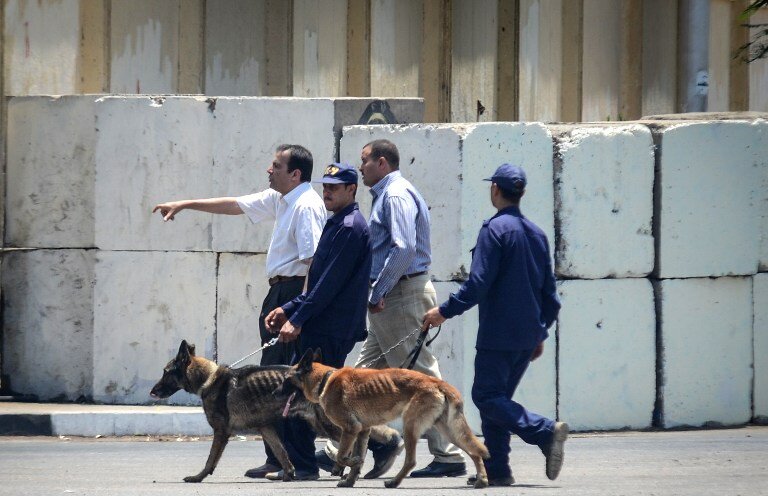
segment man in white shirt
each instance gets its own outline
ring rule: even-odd
[[[216,214],[235,215],[246,214],[252,222],[275,221],[266,260],[267,277],[270,288],[261,308],[259,323],[262,345],[274,336],[264,326],[264,318],[274,309],[288,302],[302,293],[305,277],[325,224],[327,213],[322,199],[310,186],[313,163],[312,155],[307,149],[299,145],[280,145],[268,170],[270,189],[244,196],[175,201],[157,204],[152,211],[159,211],[165,221],[172,220],[181,210],[190,209]],[[262,352],[261,365],[289,364],[294,352],[296,342],[283,343],[267,348]],[[267,462],[261,466],[246,472],[246,476],[260,478],[281,468],[270,448],[266,446]]]

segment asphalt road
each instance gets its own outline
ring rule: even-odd
[[[353,490],[335,487],[337,480],[327,474],[318,481],[282,483],[243,478],[244,470],[263,462],[263,444],[250,436],[246,442],[235,438],[229,444],[215,473],[200,484],[186,484],[180,480],[185,476],[197,473],[204,465],[210,445],[209,439],[109,438],[105,439],[0,437],[0,495],[308,495],[381,495],[390,491],[400,495],[423,494],[502,494],[537,495],[768,495],[768,427],[750,427],[737,429],[701,431],[591,434],[573,434],[566,445],[566,462],[559,479],[553,483],[544,476],[543,456],[534,448],[513,439],[512,465],[517,484],[510,488],[491,488],[475,491],[465,485],[466,478],[406,479],[398,490],[386,490],[382,480],[360,480]],[[418,447],[418,469],[431,460],[423,440]],[[401,466],[402,454],[392,472]],[[366,470],[373,463],[367,459]]]

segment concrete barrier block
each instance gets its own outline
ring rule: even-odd
[[[654,124],[655,139],[660,149],[658,168],[657,209],[654,220],[658,246],[656,270],[661,278],[688,277],[713,277],[727,275],[747,275],[756,273],[758,265],[759,229],[759,200],[765,197],[760,191],[760,168],[768,159],[764,146],[754,146],[763,142],[765,127],[755,122],[718,121],[665,125],[658,123]]]
[[[575,430],[598,430],[627,428],[638,429],[650,427],[655,401],[656,379],[655,311],[652,285],[645,279],[620,279],[587,281],[572,280],[559,283],[558,290],[563,304],[559,317],[559,415]]]
[[[276,147],[281,144],[299,144],[310,150],[314,158],[313,179],[321,177],[325,165],[334,161],[334,107],[331,99],[267,98],[217,98],[212,114],[215,119],[215,129],[212,137],[207,137],[212,146],[213,179],[212,196],[239,196],[268,189],[268,170],[274,157]],[[216,216],[213,220],[213,250],[218,251],[267,253],[273,222],[263,222],[254,226],[245,216]]]
[[[217,293],[217,359],[219,363],[230,364],[260,347],[259,321],[262,310],[262,303],[269,289],[265,265],[266,255],[255,255],[223,253],[219,255]],[[241,366],[260,363],[261,355],[258,354],[236,366]]]
[[[360,155],[363,145],[375,139],[386,138],[395,143],[400,151],[400,169],[404,177],[410,181],[422,195],[430,209],[432,261],[430,272],[433,278],[439,281],[447,281],[463,277],[461,266],[461,243],[457,242],[461,227],[461,204],[462,172],[460,142],[462,129],[444,125],[410,125],[406,126],[354,126],[345,128],[341,143],[341,161],[356,165],[360,164]],[[366,219],[370,211],[371,198],[368,187],[362,186],[358,194]]]
[[[760,235],[759,258],[759,270],[764,272],[768,271],[768,157],[768,120],[760,120],[754,124],[760,129],[760,142],[756,145],[759,149],[758,155],[763,159],[757,163],[761,177],[761,185],[759,191],[762,191],[762,198],[758,198],[759,209],[760,213]]]
[[[753,298],[754,320],[753,326],[754,342],[754,368],[753,417],[768,423],[768,304],[768,273],[762,273],[753,276]]]
[[[2,291],[4,300],[3,317],[3,372],[10,373],[12,381],[10,385],[15,392],[36,395],[42,400],[64,400],[71,401],[92,395],[93,293],[95,250],[43,250],[7,252],[3,254]]]
[[[214,338],[216,303],[216,262],[214,253],[148,252],[99,252],[96,265],[96,283],[94,291],[93,388],[95,400],[103,403],[142,404],[150,402],[149,390],[161,376],[163,367],[177,352],[182,338],[194,344],[198,355],[213,359],[215,347]],[[181,391],[170,398],[169,403],[178,404],[198,403],[198,399]]]
[[[699,426],[711,423],[729,425],[747,423],[751,416],[752,356],[752,278],[738,277],[725,277],[715,279],[705,278],[664,280],[660,282],[657,302],[660,306],[663,383],[661,394],[663,406],[663,427]]]
[[[653,211],[654,156],[652,136],[649,129],[642,125],[630,125],[570,126],[557,126],[552,130],[556,135],[555,186],[556,190],[555,199],[559,232],[556,268],[557,274],[567,277],[586,279],[641,277],[651,273],[654,263],[654,242],[651,230]]]
[[[103,97],[98,100],[97,119],[98,139],[96,149],[96,245],[105,250],[211,250],[211,214],[191,211],[182,211],[173,222],[163,222],[159,213],[152,214],[153,205],[166,201],[195,198],[206,198],[212,196],[212,168],[211,139],[214,117],[205,99],[188,97],[120,97]]]
[[[96,137],[94,116],[95,104],[92,98],[74,97],[26,97],[9,99],[8,110],[6,225],[5,244],[9,246],[54,248],[94,247],[94,175],[95,169],[94,152]]]
[[[462,151],[463,168],[462,173],[463,183],[461,213],[461,258],[468,271],[471,258],[469,250],[473,248],[483,219],[491,218],[497,211],[491,204],[489,190],[490,184],[482,179],[490,177],[498,166],[504,163],[513,163],[524,167],[528,181],[525,195],[521,203],[521,212],[540,227],[548,237],[552,254],[554,254],[554,202],[552,140],[550,129],[539,123],[486,123],[470,127],[463,142]]]

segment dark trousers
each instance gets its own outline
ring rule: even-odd
[[[259,320],[259,328],[262,345],[278,335],[269,332],[264,323],[265,317],[274,309],[288,302],[303,292],[304,281],[299,279],[278,282],[271,286],[263,302]],[[269,365],[290,364],[296,348],[296,342],[291,343],[278,343],[263,350],[260,364],[264,366]],[[265,450],[267,457],[267,462],[278,467],[280,464],[269,445],[265,442]],[[284,423],[277,426],[278,435],[284,440]]]
[[[551,443],[554,427],[554,421],[527,410],[521,405],[511,399],[530,362],[532,350],[511,351],[477,350],[475,361],[475,376],[472,391],[472,398],[480,413],[482,430],[485,444],[490,452],[490,458],[484,462],[489,478],[498,478],[510,476],[509,458],[511,433],[514,433],[527,443],[543,447]]]
[[[290,459],[297,471],[317,473],[318,469],[315,457],[315,440],[317,435],[306,421],[298,418],[289,418],[286,423],[285,434],[285,445]],[[319,348],[322,354],[321,363],[336,368],[343,367],[347,356],[354,346],[355,341],[340,341],[330,336],[306,334],[302,332],[293,363],[297,363],[303,355],[306,350],[315,350]]]

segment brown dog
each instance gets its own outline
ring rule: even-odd
[[[463,414],[463,403],[459,391],[446,382],[419,372],[405,369],[359,369],[346,367],[335,369],[312,360],[319,360],[319,354],[314,355],[308,350],[297,364],[291,367],[285,382],[301,389],[307,399],[322,406],[328,418],[342,430],[337,462],[351,467],[350,474],[337,485],[351,488],[359,475],[372,426],[384,424],[402,416],[406,456],[404,466],[394,478],[384,482],[387,488],[397,487],[408,473],[414,468],[416,443],[423,433],[434,425],[452,442],[471,457],[477,470],[476,488],[488,487],[488,480],[482,458],[489,458],[488,450],[472,433]],[[280,391],[286,391],[291,388],[285,385]],[[357,444],[354,456],[351,451]]]
[[[292,480],[294,473],[294,468],[276,431],[276,426],[286,414],[282,410],[289,396],[273,394],[284,382],[291,367],[283,366],[230,368],[201,357],[195,356],[195,347],[182,340],[176,358],[169,361],[164,369],[162,377],[149,393],[155,398],[167,398],[181,389],[201,397],[207,420],[214,432],[213,442],[205,467],[196,475],[185,477],[184,482],[200,482],[208,475],[212,474],[233,432],[260,432],[265,442],[269,444],[283,468],[283,480]],[[328,419],[320,407],[301,396],[292,401],[288,416],[304,418],[318,434],[338,441],[341,437],[341,430]],[[371,437],[385,444],[391,443],[400,434],[395,430],[382,425],[373,429]]]

